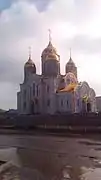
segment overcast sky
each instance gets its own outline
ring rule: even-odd
[[[60,55],[61,59],[61,71],[64,75],[65,71],[65,65],[69,58],[69,49],[72,48],[72,58],[78,68],[78,77],[80,81],[87,81],[92,88],[94,88],[97,95],[101,95],[101,0],[2,0],[0,3],[0,108],[8,109],[11,108],[16,108],[16,95],[19,88],[19,84],[23,82],[23,67],[28,58],[28,47],[31,46],[32,48],[32,58],[36,65],[37,69],[37,73],[41,73],[41,54],[43,50],[48,44],[48,29],[50,28],[52,31],[52,41],[57,50]]]

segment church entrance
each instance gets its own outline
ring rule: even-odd
[[[91,103],[89,101],[87,104],[87,112],[91,112]]]
[[[83,99],[82,102],[82,111],[83,113],[87,111],[87,105],[85,101]]]
[[[82,112],[91,112],[91,103],[89,102],[85,102],[83,99],[82,104]]]

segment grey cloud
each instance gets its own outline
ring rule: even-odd
[[[36,49],[40,50],[40,46],[44,48],[43,43],[47,38],[44,36],[46,36],[43,32],[47,26],[51,17],[51,22],[56,21],[60,21],[69,20],[77,23],[76,26],[78,26],[77,20],[78,22],[77,16],[79,16],[82,22],[82,19],[86,17],[85,16],[84,11],[83,13],[84,17],[80,16],[80,11],[76,16],[76,12],[80,7],[76,7],[76,11],[70,11],[73,10],[68,8],[70,7],[65,7],[65,10],[62,8],[57,6],[54,12],[47,13],[43,16],[38,16],[42,13],[38,13],[36,9],[31,6],[32,7],[28,6],[26,11],[24,7],[15,12],[11,8],[10,12],[10,16],[8,11],[8,17],[9,15],[8,21],[4,21],[3,12],[1,13],[0,24],[0,82],[1,86],[5,88],[6,87],[5,91],[1,93],[1,89],[0,92],[0,102],[1,106],[10,107],[15,106],[16,92],[18,91],[14,88],[18,87],[20,82],[22,83],[23,79],[23,69],[24,63],[27,59],[27,54],[25,51],[27,50],[26,46],[28,46],[26,44],[33,41],[33,42],[35,49],[33,50],[37,51]],[[63,48],[65,53],[66,51],[67,53],[67,46],[69,50],[70,46],[71,47],[76,51],[83,53],[92,53],[100,52],[101,42],[101,38],[97,39],[93,39],[89,37],[82,35],[78,35],[71,39],[66,39],[64,43],[63,41],[61,44],[61,48]],[[39,11],[43,11],[44,9],[48,7],[49,3],[53,2],[54,0],[49,1],[47,0],[35,0],[30,0],[30,2],[36,4],[37,8],[39,8]],[[35,61],[36,65],[39,60]],[[10,85],[3,85],[5,83]],[[64,13],[61,13],[61,11],[64,11]],[[37,60],[37,59],[35,55],[35,60]],[[3,96],[3,100],[2,98],[1,96]],[[57,11],[58,8],[58,13]],[[35,9],[35,14],[34,12]],[[9,95],[9,100],[8,98]]]
[[[74,48],[72,49],[81,53],[89,53],[87,54],[100,53],[101,51],[101,38],[90,38],[89,36],[83,35],[79,35],[75,36],[75,37],[71,39],[67,39],[65,42],[64,46],[67,45],[65,46],[69,48],[70,47]]]
[[[54,1],[52,0],[19,0],[19,2],[22,1],[26,1],[32,3],[34,3],[38,11],[41,12],[46,10],[51,1]],[[1,0],[0,3],[0,10],[2,11],[6,9],[9,9],[12,4],[18,1],[16,0]]]
[[[21,80],[23,76],[23,70],[24,62],[26,61],[22,61],[18,60],[17,62],[17,59],[13,59],[8,56],[6,57],[4,59],[4,56],[0,62],[0,81],[3,82],[3,81],[6,82],[17,83],[21,82]],[[74,51],[85,54],[88,53],[88,54],[92,53],[90,54],[96,53],[100,53],[101,42],[101,38],[99,39],[93,39],[86,36],[80,35],[82,36],[76,36],[72,39],[67,39],[64,44],[63,42],[61,45],[66,48],[69,49],[71,47],[73,48],[73,52]],[[18,58],[20,59],[19,56]],[[27,61],[27,56],[26,59]]]
[[[19,81],[20,83],[22,79],[23,81],[23,63],[20,63],[14,60],[15,59],[7,60],[2,59],[1,61],[0,59],[0,82],[2,82],[9,83],[7,82],[14,84],[19,84]]]
[[[74,0],[74,11],[72,12],[73,14],[73,18],[71,19],[76,26],[78,22],[78,26],[79,25],[89,22],[90,20],[94,20],[93,19],[96,14],[96,10],[98,3],[99,0]]]
[[[18,85],[14,85],[8,82],[0,82],[0,108],[3,109],[16,108],[16,100],[17,102],[16,94],[19,89]]]
[[[24,14],[21,14],[19,15],[18,16],[13,18],[13,17],[9,20],[11,21],[5,22],[0,22],[1,27],[0,28],[0,38],[2,42],[6,41],[6,43],[9,41],[15,40],[19,37],[21,39],[29,37],[29,38],[33,36],[34,38],[38,32],[40,26],[40,22],[38,21],[36,24],[36,18],[32,17],[26,17],[25,19]],[[14,15],[13,13],[12,16]]]
[[[39,12],[40,11],[41,12],[46,10],[47,9],[49,4],[53,1],[55,0],[26,0],[29,1],[35,4]]]

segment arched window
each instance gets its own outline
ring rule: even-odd
[[[68,105],[68,99],[67,101],[67,107]]]
[[[25,100],[26,98],[26,90],[24,90],[23,97]]]
[[[37,88],[36,92],[37,90],[37,97],[38,95],[38,84],[36,88]]]
[[[25,111],[26,107],[26,102],[24,102],[23,104],[23,108]]]
[[[38,105],[38,99],[35,99],[35,104]]]
[[[47,85],[47,91],[49,94],[50,87],[49,89],[49,85]]]
[[[33,96],[35,96],[35,83],[33,83]]]
[[[61,106],[63,106],[63,100],[61,100]]]
[[[47,106],[50,106],[50,99],[48,99],[47,102]]]
[[[79,106],[79,98],[77,101],[77,105]]]

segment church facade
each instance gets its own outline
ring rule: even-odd
[[[66,65],[65,70],[65,75],[60,74],[60,56],[57,52],[57,51],[52,44],[51,40],[50,40],[48,45],[43,51],[41,56],[42,70],[42,74],[40,75],[36,73],[36,68],[35,64],[32,60],[30,54],[28,61],[25,63],[24,68],[24,80],[22,84],[20,84],[20,90],[17,94],[17,109],[19,114],[41,114],[70,113],[93,112],[96,112],[96,96],[95,91],[91,88],[87,82],[78,82],[77,69],[77,68],[70,55],[70,58]]]

